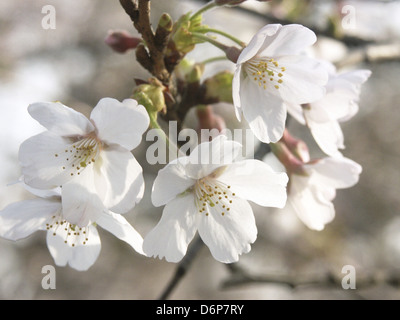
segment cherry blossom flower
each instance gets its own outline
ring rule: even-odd
[[[243,115],[248,122],[256,137],[265,143],[276,142],[280,139],[284,131],[287,112],[287,103],[302,104],[313,102],[321,98],[325,92],[324,86],[328,78],[327,71],[318,61],[302,54],[304,50],[316,41],[316,35],[309,29],[303,26],[295,24],[288,25],[270,24],[259,30],[239,55],[232,85],[233,93],[233,99],[238,119]]]
[[[112,98],[102,98],[91,113],[90,120],[80,113],[60,103],[46,103],[42,102],[31,104],[28,109],[30,115],[49,130],[25,140],[20,147],[19,158],[25,183],[33,188],[44,189],[51,189],[58,186],[62,186],[62,197],[63,215],[70,223],[85,227],[96,219],[101,212],[99,208],[103,206],[117,213],[124,213],[131,209],[143,196],[144,184],[141,167],[130,151],[140,143],[142,136],[149,124],[149,118],[145,109],[133,99],[126,99],[122,103]]]
[[[96,220],[84,227],[80,227],[68,221],[63,214],[63,209],[60,194],[56,191],[50,191],[38,190],[38,192],[30,188],[38,197],[28,200],[13,203],[9,205],[0,212],[0,236],[6,239],[16,241],[27,237],[39,230],[47,230],[47,245],[52,256],[57,266],[64,266],[68,265],[73,268],[80,271],[84,271],[90,268],[98,258],[101,248],[100,238],[97,230],[97,226],[101,227],[128,244],[139,253],[143,254],[142,248],[143,240],[141,236],[128,222],[125,218],[118,214],[108,211],[100,210]]]
[[[324,153],[331,156],[341,155],[339,149],[345,149],[344,138],[340,123],[350,120],[357,112],[359,108],[358,104],[361,90],[361,85],[367,81],[371,74],[371,71],[362,69],[338,73],[335,67],[327,62],[323,62],[329,73],[329,79],[326,88],[326,95],[317,101],[302,106],[297,104],[288,104],[288,112],[301,123],[308,126],[316,142]]]
[[[274,154],[268,154],[263,160],[276,170],[287,170],[289,176],[288,195],[287,204],[285,209],[294,212],[301,221],[310,229],[320,231],[324,229],[325,225],[331,222],[335,216],[335,210],[333,202],[336,196],[336,189],[342,189],[351,187],[358,183],[359,177],[362,171],[362,167],[357,163],[352,160],[342,156],[338,157],[326,157],[321,159],[313,160],[304,163],[298,158],[282,155],[282,152],[286,153],[288,149],[282,148],[278,155],[281,159],[277,159]]]
[[[294,174],[290,176],[290,190],[288,199],[288,203],[293,209],[302,222],[311,229],[316,230],[323,230],[325,225],[333,220],[335,216],[335,209],[332,202],[336,195],[336,189],[340,189],[352,187],[358,182],[362,167],[358,164],[350,159],[343,157],[327,157],[314,162],[312,162],[302,165],[306,175],[298,175]]]
[[[256,240],[257,232],[254,215],[248,200],[262,206],[275,207],[284,207],[286,200],[286,186],[288,179],[286,173],[276,173],[266,164],[261,161],[251,159],[239,160],[241,152],[241,145],[221,135],[208,142],[204,142],[198,145],[189,156],[180,157],[171,162],[159,172],[154,182],[152,193],[152,201],[155,206],[165,205],[162,216],[158,224],[145,236],[143,248],[146,255],[163,258],[170,262],[179,262],[185,254],[188,246],[197,231],[215,259],[225,263],[230,263],[238,260],[240,254],[250,252],[250,244]]]

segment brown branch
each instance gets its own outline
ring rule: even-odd
[[[140,64],[165,85],[169,85],[170,75],[165,66],[164,59],[164,52],[167,41],[163,38],[156,37],[151,25],[150,18],[150,13],[151,9],[150,0],[140,0],[136,1],[128,0],[119,0],[122,6],[133,22],[134,26],[141,35],[147,47],[139,49],[139,53],[137,53],[137,59]]]
[[[138,18],[139,13],[138,10],[137,1],[127,0],[120,0],[120,3],[121,5],[124,9],[133,22],[137,20]]]

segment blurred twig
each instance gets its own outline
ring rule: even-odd
[[[304,25],[311,29],[318,35],[323,36],[337,40],[349,46],[359,46],[373,43],[375,41],[364,39],[359,37],[351,36],[346,35],[339,37],[332,28],[321,28],[317,26],[313,25]],[[271,13],[267,12],[260,12],[246,7],[240,6],[236,6],[232,8],[239,11],[256,17],[264,20],[269,23],[278,23],[283,25],[297,23],[299,22],[286,18],[278,17]],[[209,2],[209,0],[199,0],[202,2]]]
[[[341,68],[349,65],[353,65],[361,63],[376,62],[391,61],[396,60],[400,60],[400,43],[392,43],[390,44],[378,44],[366,46],[365,47],[352,50],[347,56],[336,64],[338,68]]]
[[[246,271],[237,264],[231,264],[227,266],[231,273],[230,277],[226,280],[222,282],[221,287],[225,289],[233,288],[239,286],[251,284],[280,284],[295,289],[301,286],[316,286],[342,289],[342,280],[345,275],[343,274],[336,274],[329,271],[325,273],[313,275],[295,274],[252,274]],[[400,289],[400,273],[396,273],[376,271],[372,273],[361,276],[357,274],[356,285],[356,289],[363,289],[382,284],[386,284]]]
[[[198,234],[192,243],[192,244],[189,248],[187,253],[178,265],[173,276],[168,284],[163,291],[158,300],[166,300],[177,286],[190,268],[193,261],[196,256],[200,250],[203,246],[203,242]]]

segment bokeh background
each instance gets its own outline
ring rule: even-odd
[[[364,167],[359,183],[353,188],[338,191],[335,201],[336,219],[320,232],[309,230],[290,212],[254,207],[259,235],[249,254],[243,255],[236,266],[253,275],[264,277],[288,276],[297,279],[316,279],[319,283],[291,287],[282,283],[253,282],[226,287],[232,278],[231,269],[213,259],[205,246],[200,250],[187,274],[171,294],[172,299],[400,299],[398,283],[400,272],[400,105],[400,1],[337,1],[273,0],[269,3],[250,2],[240,8],[225,8],[208,12],[204,17],[206,24],[230,32],[247,42],[259,28],[268,22],[301,23],[310,27],[318,34],[318,41],[312,53],[347,69],[364,68],[372,69],[372,76],[363,87],[359,113],[350,121],[342,125],[346,147],[344,154]],[[112,97],[120,100],[129,97],[134,86],[134,78],[147,78],[148,74],[136,63],[134,53],[117,54],[104,44],[104,39],[110,29],[124,29],[137,34],[118,1],[76,0],[2,0],[0,7],[0,209],[13,202],[33,197],[18,185],[11,184],[21,175],[17,159],[19,144],[27,138],[44,130],[27,114],[27,107],[31,102],[59,100],[87,115],[101,97]],[[102,250],[96,263],[87,272],[79,272],[67,267],[56,267],[56,290],[44,290],[41,285],[43,265],[55,265],[46,247],[44,232],[38,232],[26,239],[16,242],[0,239],[0,299],[158,299],[176,270],[177,265],[162,260],[143,257],[137,254],[127,245],[101,229]],[[125,217],[144,235],[157,223],[162,209],[152,207],[149,197],[152,181],[160,167],[147,165],[144,156],[146,145],[145,141],[134,153],[144,168],[146,183],[146,197]],[[152,21],[155,26],[162,12],[169,12],[174,19],[203,5],[202,1],[152,0]],[[357,290],[343,290],[339,284],[321,284],[321,280],[329,274],[341,278],[343,265],[353,265],[357,272]],[[56,8],[56,29],[42,29],[42,7],[49,4]],[[306,129],[292,121],[290,125],[292,133],[308,141],[313,157],[321,155]],[[200,45],[192,58],[219,55],[218,51],[205,44]],[[348,11],[341,12],[344,5],[355,13],[355,24],[349,29],[342,24]],[[232,63],[214,65],[205,73],[232,67]]]

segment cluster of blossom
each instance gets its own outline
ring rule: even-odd
[[[291,205],[300,219],[311,229],[320,230],[335,217],[333,201],[337,189],[350,187],[358,182],[361,166],[341,154],[344,144],[340,123],[348,120],[357,113],[361,85],[369,78],[370,70],[359,70],[338,73],[332,64],[312,58],[303,52],[317,41],[315,33],[304,26],[272,24],[262,27],[244,48],[235,54],[226,49],[227,56],[237,65],[231,80],[232,111],[240,121],[247,122],[254,135],[260,142],[269,144],[274,155],[284,167],[276,172],[266,160],[243,159],[241,143],[230,140],[222,134],[209,141],[201,141],[191,152],[171,161],[159,171],[151,190],[151,199],[154,206],[165,206],[159,223],[143,238],[123,216],[141,200],[145,189],[142,168],[131,152],[141,143],[142,136],[156,120],[154,114],[166,109],[164,103],[159,107],[153,107],[159,100],[140,99],[141,95],[121,101],[106,97],[100,100],[88,119],[82,114],[58,102],[42,102],[30,104],[27,112],[48,130],[26,140],[20,147],[19,160],[23,176],[21,182],[36,198],[11,204],[0,212],[0,237],[15,240],[24,238],[39,230],[47,230],[47,246],[57,266],[69,265],[78,270],[86,270],[92,266],[100,252],[100,240],[96,227],[100,226],[128,244],[138,253],[150,257],[159,257],[175,263],[182,259],[197,231],[215,259],[224,263],[236,262],[241,254],[248,253],[257,237],[256,221],[249,201],[260,206],[282,208]],[[285,127],[287,113],[309,128],[316,142],[327,156],[322,159],[311,159],[305,142],[293,137]],[[126,41],[127,35],[120,35],[110,42],[120,53],[139,45],[138,41]],[[244,1],[215,1],[216,5],[235,5]]]

